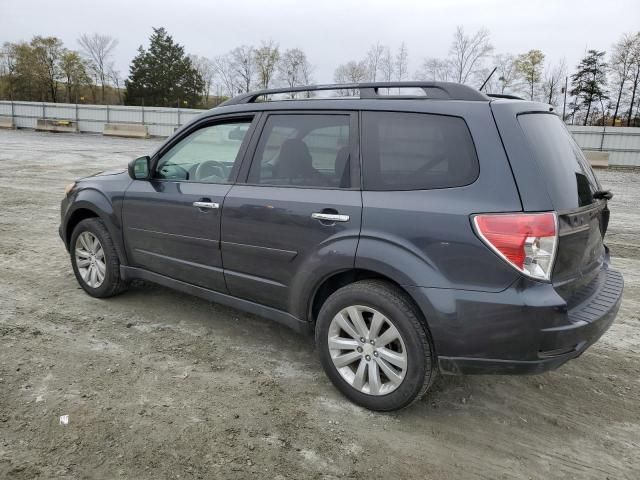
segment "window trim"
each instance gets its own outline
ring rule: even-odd
[[[360,137],[358,116],[358,111],[354,110],[327,110],[318,109],[314,110],[281,110],[265,111],[259,120],[256,125],[255,131],[247,150],[245,160],[242,165],[236,183],[251,186],[269,188],[283,188],[350,191],[360,191],[361,187],[360,150]],[[349,139],[350,153],[349,159],[351,184],[348,188],[340,187],[316,186],[290,185],[279,185],[252,183],[248,181],[249,174],[251,167],[256,159],[256,150],[262,136],[265,132],[265,125],[270,116],[286,115],[290,116],[295,115],[336,115],[349,117],[350,141]]]
[[[254,133],[262,115],[260,112],[244,112],[233,114],[225,114],[213,116],[208,116],[197,120],[192,123],[187,125],[175,135],[171,137],[155,152],[151,158],[150,173],[150,180],[156,182],[161,182],[186,183],[208,185],[232,185],[236,183]],[[249,128],[241,144],[233,167],[228,181],[219,183],[194,181],[189,180],[169,179],[159,178],[155,176],[158,163],[161,159],[179,143],[192,134],[199,130],[220,124],[231,123],[236,123],[243,120],[250,121]]]
[[[422,115],[456,118],[462,120],[466,128],[472,143],[477,165],[477,173],[474,179],[468,183],[461,185],[429,188],[377,189],[365,188],[364,179],[364,168],[365,160],[362,151],[360,152],[361,174],[360,183],[362,187],[362,191],[375,192],[399,192],[426,191],[443,190],[457,188],[465,188],[477,182],[480,177],[481,169],[480,158],[478,154],[478,150],[471,129],[465,117],[461,115],[457,115],[442,113],[438,113],[427,111],[399,110],[365,109],[360,111],[360,115],[359,122],[360,126],[364,126],[364,114],[369,113],[386,113],[399,114]],[[359,129],[359,143],[364,144],[363,134],[364,132],[363,128]]]

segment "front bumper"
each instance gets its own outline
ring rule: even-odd
[[[611,325],[620,307],[624,282],[621,273],[610,269],[606,265],[599,275],[600,279],[582,302],[569,309],[550,284],[527,285],[519,284],[497,294],[463,291],[454,291],[451,301],[418,302],[423,309],[433,336],[441,372],[445,374],[530,374],[541,373],[558,367],[581,354],[601,337]]]

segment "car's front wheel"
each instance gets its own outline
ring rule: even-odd
[[[97,218],[89,218],[78,223],[72,233],[70,241],[70,253],[73,270],[79,284],[89,295],[100,298],[109,297],[122,292],[126,287],[126,283],[120,278],[120,264],[115,247],[108,231],[101,220]]]
[[[319,313],[316,328],[316,342],[324,370],[337,388],[352,401],[368,409],[383,411],[396,410],[407,406],[424,394],[436,375],[432,344],[428,329],[413,303],[400,289],[388,283],[377,280],[364,280],[344,287],[333,293],[324,303]]]

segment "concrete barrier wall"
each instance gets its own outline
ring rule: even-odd
[[[112,123],[104,123],[103,135],[136,138],[149,138],[149,133],[146,125],[138,124]]]
[[[78,129],[77,122],[70,120],[39,119],[36,119],[36,126],[35,130],[40,131],[62,132],[73,133],[77,133]]]

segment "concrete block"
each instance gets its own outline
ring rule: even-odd
[[[46,119],[37,119],[36,124],[35,130],[40,131],[62,132],[66,132],[77,133],[78,129],[77,122],[70,120]]]
[[[15,124],[14,124],[12,119],[10,118],[1,118],[0,116],[0,128],[11,129],[15,129]]]
[[[149,136],[147,125],[137,124],[113,123],[104,123],[103,135],[108,136],[114,136],[136,138],[148,138]]]
[[[609,152],[601,151],[585,150],[584,152],[585,156],[590,163],[593,168],[608,168],[609,164]]]

